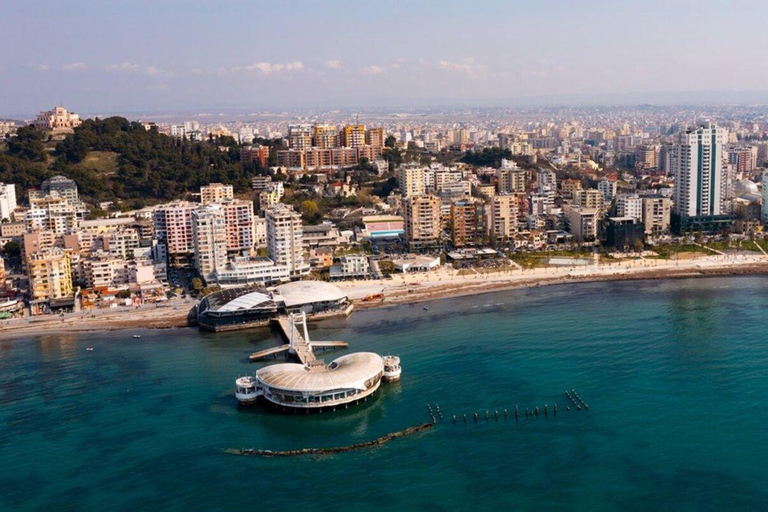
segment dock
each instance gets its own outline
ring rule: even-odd
[[[345,348],[349,346],[348,343],[341,341],[324,341],[310,342],[306,325],[306,315],[303,313],[294,315],[282,315],[272,320],[278,325],[283,336],[289,343],[268,349],[255,352],[249,356],[250,361],[257,361],[272,357],[277,357],[278,354],[286,352],[296,356],[302,364],[313,364],[317,359],[314,352],[315,349],[328,349]],[[299,325],[303,326],[303,332],[299,329]]]

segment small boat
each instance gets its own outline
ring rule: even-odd
[[[92,347],[88,347],[87,346],[86,351],[94,351],[94,348]]]
[[[135,339],[140,339],[141,337],[142,336],[138,334],[134,334],[132,337]]]
[[[423,309],[424,311],[428,311],[428,307],[426,306],[424,306]]]

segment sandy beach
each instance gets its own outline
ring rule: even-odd
[[[768,274],[768,255],[714,255],[665,260],[648,258],[620,260],[604,259],[593,265],[577,267],[546,267],[523,269],[517,266],[500,269],[458,269],[442,268],[428,273],[400,274],[386,280],[347,281],[336,284],[349,296],[358,310],[521,288],[601,281],[686,278],[695,277]],[[125,308],[114,310],[74,313],[62,316],[14,319],[0,323],[0,339],[4,339],[64,332],[106,331],[145,328],[155,329],[189,327],[190,309],[196,304],[188,300],[170,303],[161,308],[150,304],[139,308]],[[369,297],[383,293],[384,299],[365,300]]]

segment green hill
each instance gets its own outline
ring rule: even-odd
[[[53,152],[47,151],[41,134],[29,127],[20,128],[16,137],[7,139],[0,149],[0,181],[15,183],[22,189],[39,186],[43,180],[56,174],[64,175],[75,180],[82,196],[94,202],[119,199],[136,206],[159,200],[172,200],[198,190],[201,185],[216,182],[232,184],[237,192],[248,191],[253,170],[240,165],[238,144],[230,137],[202,142],[180,141],[159,133],[156,129],[146,130],[140,123],[132,122],[120,117],[102,119],[87,120],[70,135],[56,145]]]

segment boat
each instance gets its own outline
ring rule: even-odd
[[[424,306],[423,309],[424,311],[428,311],[428,307],[426,306]]]
[[[400,359],[398,356],[388,355],[382,357],[384,364],[384,370],[383,377],[386,382],[391,382],[398,381],[400,378],[402,370],[400,364]]]
[[[138,334],[134,334],[132,337],[135,339],[140,339],[141,337],[142,336]]]
[[[92,347],[88,347],[87,346],[86,351],[94,351],[94,348]]]

